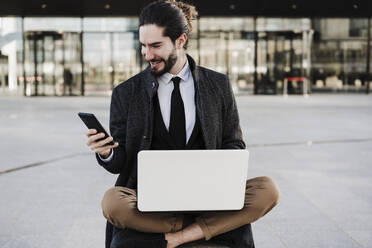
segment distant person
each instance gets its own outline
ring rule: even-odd
[[[129,234],[121,247],[129,248],[133,247],[156,248],[162,247],[173,248],[185,243],[200,239],[210,240],[231,231],[229,242],[238,247],[248,247],[249,229],[243,228],[265,215],[278,203],[279,191],[274,181],[268,177],[256,177],[246,181],[245,203],[243,209],[238,211],[208,212],[191,216],[180,213],[165,212],[157,213],[140,213],[137,208],[137,155],[140,150],[229,149],[245,149],[235,99],[227,76],[196,65],[195,61],[186,52],[188,39],[192,29],[192,21],[197,15],[195,8],[189,4],[173,1],[158,1],[149,4],[142,10],[139,20],[139,38],[142,54],[149,65],[145,70],[117,86],[112,93],[110,115],[110,129],[112,136],[98,142],[103,135],[90,128],[87,133],[87,144],[95,153],[99,164],[108,171],[119,175],[115,186],[105,193],[102,202],[103,213],[109,222],[107,230],[106,248],[110,247],[112,235],[123,230],[124,237]],[[118,141],[113,145],[107,145],[112,140]]]
[[[66,87],[68,87],[70,97],[71,95],[72,97],[72,88],[73,76],[71,70],[69,68],[65,68],[63,74],[64,80],[63,91],[63,95],[66,95]]]

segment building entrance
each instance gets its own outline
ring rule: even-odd
[[[81,44],[78,32],[65,32],[63,33],[51,31],[29,31],[25,33],[25,53],[24,72],[26,80],[26,95],[30,96],[47,95],[81,95],[81,85]]]
[[[138,39],[133,32],[66,32],[44,31],[29,31],[25,33],[25,61],[26,95],[30,96],[47,95],[53,95],[57,96],[68,95],[104,95],[109,94],[116,85],[132,76],[140,71],[140,56],[137,43]]]
[[[200,61],[202,65],[213,69],[228,75],[233,86],[237,90],[242,91],[246,91],[257,94],[283,94],[284,80],[287,78],[309,78],[312,34],[312,31],[297,32],[291,31],[265,32],[256,32],[220,31],[214,32],[202,32],[200,42]],[[287,88],[287,93],[303,93],[303,81],[288,81]]]
[[[259,32],[257,39],[257,73],[255,81],[255,94],[282,94],[284,90],[284,85],[287,85],[287,93],[303,93],[304,84],[309,84],[308,77],[309,77],[311,61],[311,48],[312,32],[310,31],[299,32],[287,31],[283,31],[279,32]],[[289,80],[289,79],[297,78],[299,80]],[[287,84],[283,83],[287,80]],[[309,89],[309,85],[305,86]]]

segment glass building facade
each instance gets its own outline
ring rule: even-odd
[[[190,37],[188,52],[198,64],[228,75],[235,92],[247,92],[253,94],[282,94],[286,84],[288,93],[303,93],[304,82],[308,85],[305,89],[309,92],[366,92],[372,84],[369,75],[371,48],[370,44],[371,36],[369,19],[345,18],[271,18],[235,17],[231,18],[213,17],[205,17],[194,21],[194,29]],[[147,65],[141,56],[138,38],[138,17],[84,18],[0,17],[0,90],[16,94],[29,96],[42,95],[53,96],[70,95],[109,95],[113,87],[144,69]]]

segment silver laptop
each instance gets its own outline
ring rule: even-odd
[[[237,210],[242,209],[244,203],[245,189],[248,167],[249,152],[245,150],[153,150],[151,151],[141,151],[138,155],[138,186],[137,190],[138,202],[137,206],[139,210],[144,212],[151,211],[203,211],[226,210]]]

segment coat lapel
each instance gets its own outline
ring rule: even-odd
[[[150,70],[150,66],[149,66],[145,69],[144,74],[144,78],[145,86],[147,94],[148,95],[150,99],[152,99],[156,93],[159,85],[156,79],[152,74]]]
[[[153,134],[153,123],[154,119],[153,115],[154,111],[153,100],[158,88],[158,83],[156,79],[152,74],[150,71],[150,66],[148,66],[143,72],[142,80],[144,91],[145,89],[145,97],[147,101],[141,104],[145,104],[144,111],[142,114],[145,116],[145,123],[144,127],[146,131],[146,135],[143,137],[146,142],[144,143],[143,148],[145,149],[149,149],[151,145],[151,142]]]
[[[206,78],[200,70],[198,66],[196,66],[195,62],[188,54],[187,56],[194,81],[195,87],[195,98],[196,110],[200,123],[201,130],[203,137],[206,149],[216,149],[215,141],[214,129],[213,119],[207,117],[211,115],[213,110],[209,108],[214,104],[211,101],[210,103],[211,97],[206,87],[208,78]]]

